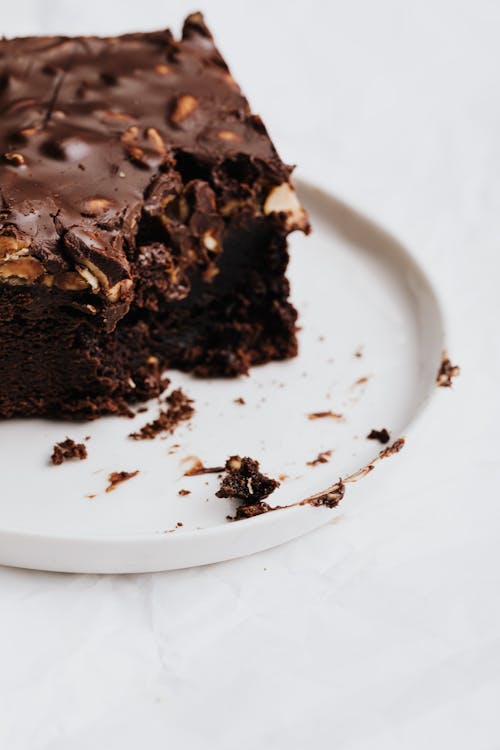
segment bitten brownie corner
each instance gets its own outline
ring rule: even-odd
[[[167,30],[108,38],[33,37],[0,40],[0,182],[3,200],[0,209],[0,323],[1,351],[0,417],[43,415],[71,418],[91,418],[106,413],[130,414],[129,403],[157,395],[165,388],[160,373],[167,367],[190,371],[200,376],[235,376],[253,365],[296,355],[296,313],[289,301],[287,235],[294,230],[308,231],[307,217],[290,182],[291,169],[281,161],[260,118],[252,113],[216,47],[200,13],[186,19],[180,41]]]

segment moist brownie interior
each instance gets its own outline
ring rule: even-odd
[[[106,413],[126,413],[131,402],[158,395],[162,389],[161,372],[167,367],[193,372],[200,376],[232,376],[247,372],[250,366],[296,355],[296,312],[289,302],[287,234],[296,229],[308,232],[307,218],[290,183],[291,169],[281,161],[260,118],[252,113],[216,47],[200,13],[187,18],[179,41],[168,30],[109,38],[31,37],[0,41],[0,340],[0,417],[43,415],[70,418],[91,418]]]

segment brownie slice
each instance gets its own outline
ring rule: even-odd
[[[282,163],[259,117],[252,115],[199,13],[187,18],[179,42],[167,31],[106,38],[31,37],[0,41],[0,341],[0,417],[43,415],[71,418],[91,418],[104,413],[127,413],[128,403],[158,394],[163,388],[161,373],[168,366],[203,376],[231,376],[246,372],[251,365],[294,356],[297,350],[295,332],[296,312],[289,303],[287,235],[296,228],[308,232],[307,218],[290,183],[291,169]]]

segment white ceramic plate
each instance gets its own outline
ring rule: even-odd
[[[264,471],[274,477],[288,475],[269,500],[274,506],[296,502],[366,465],[382,447],[365,437],[372,428],[386,427],[394,438],[405,433],[435,390],[435,377],[444,346],[442,314],[431,284],[405,249],[384,231],[329,194],[309,184],[299,183],[299,194],[310,212],[314,233],[308,238],[295,234],[291,239],[293,299],[300,312],[300,356],[293,361],[254,368],[249,378],[201,381],[173,371],[172,385],[181,386],[196,402],[196,416],[167,439],[138,442],[127,439],[128,433],[156,416],[157,402],[150,402],[148,412],[133,419],[106,418],[84,425],[35,420],[0,423],[2,478],[0,501],[0,564],[69,572],[141,572],[193,566],[241,556],[282,543],[332,519],[338,510],[299,506],[232,523],[225,518],[234,510],[234,502],[216,499],[217,476],[183,477],[186,456],[197,456],[207,466],[222,464],[231,453],[259,458]],[[89,460],[68,462],[56,468],[47,463],[53,444],[67,435],[78,441],[88,435]],[[107,476],[111,471],[140,469],[139,475],[106,494]],[[330,462],[313,468],[305,464],[324,450],[334,450]],[[309,413],[330,410],[344,415],[343,420],[306,418]],[[191,490],[189,495],[179,496],[179,489]],[[242,396],[245,406],[233,402]]]

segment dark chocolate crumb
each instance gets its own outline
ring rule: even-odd
[[[181,489],[178,492],[178,494],[181,496],[186,496],[190,494],[191,494],[191,490]]]
[[[443,357],[436,378],[436,382],[439,387],[451,387],[453,378],[454,378],[460,374],[460,367],[452,364],[446,353],[443,353]]]
[[[183,522],[178,521],[176,524],[177,527],[183,527],[184,523],[183,525]]]
[[[319,453],[315,459],[306,462],[308,466],[314,467],[318,465],[327,463],[332,455],[333,450],[326,450],[328,451],[323,451]]]
[[[340,421],[344,419],[342,414],[334,412],[330,410],[328,411],[314,412],[307,414],[309,420],[315,420],[325,418],[331,418]]]
[[[219,490],[215,493],[218,498],[231,498],[243,501],[242,505],[236,509],[236,517],[248,517],[247,511],[242,509],[246,506],[252,507],[262,505],[260,501],[267,497],[279,486],[279,482],[262,474],[259,470],[259,463],[255,460],[248,457],[235,456],[230,457],[226,462],[225,467],[226,475],[222,480]],[[269,507],[264,509],[260,508],[257,513],[267,512]],[[252,515],[258,514],[252,511],[248,511]]]
[[[165,432],[172,433],[179,423],[190,419],[194,413],[193,401],[186,396],[180,388],[175,390],[165,399],[168,406],[167,410],[160,409],[158,416],[155,420],[145,425],[137,432],[131,433],[129,437],[136,440],[155,439],[160,433]]]
[[[144,406],[141,407],[136,410],[136,412],[137,414],[144,413],[148,411],[148,408]]]
[[[87,450],[85,445],[81,443],[77,443],[73,440],[67,437],[65,440],[55,444],[53,448],[53,452],[51,456],[51,462],[55,465],[60,465],[66,460],[76,459],[83,460],[87,458]]]
[[[360,358],[363,356],[363,352],[361,347],[355,351],[354,355],[356,358]]]
[[[385,444],[389,442],[390,438],[390,434],[386,428],[382,428],[381,430],[373,429],[370,432],[367,436],[367,439],[374,440],[378,440],[381,444]]]
[[[105,492],[109,492],[113,490],[120,484],[138,475],[140,470],[136,470],[131,472],[123,471],[111,472],[108,477],[109,484],[106,488]]]
[[[244,405],[246,404],[245,400],[241,397],[237,397],[239,398],[234,399],[234,403],[240,405]]]

